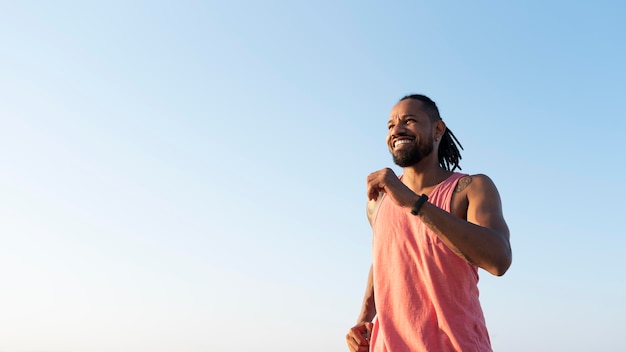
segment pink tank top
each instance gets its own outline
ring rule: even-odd
[[[479,299],[477,267],[466,262],[449,249],[418,217],[411,214],[409,210],[397,206],[387,197],[383,196],[373,227],[373,270],[374,292],[377,313],[372,334],[370,350],[374,352],[411,352],[420,351],[445,352],[449,351],[478,352],[492,351]],[[429,196],[429,202],[449,212],[452,194],[458,181],[465,174],[455,173],[435,188]]]

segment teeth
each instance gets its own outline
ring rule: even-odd
[[[403,140],[399,140],[394,143],[394,147],[396,147],[401,144],[406,144],[411,143],[411,141],[406,139],[401,139]]]

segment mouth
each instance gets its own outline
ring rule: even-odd
[[[407,144],[411,144],[413,141],[413,139],[407,138],[397,138],[397,139],[393,141],[393,148],[396,149],[402,145]]]

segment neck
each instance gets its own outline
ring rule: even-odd
[[[402,182],[418,194],[427,193],[427,191],[443,181],[453,173],[444,169],[437,162],[436,164],[430,163],[424,163],[428,160],[422,160],[421,162],[415,165],[403,168],[403,175]]]

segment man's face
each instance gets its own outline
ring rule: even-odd
[[[401,167],[406,167],[414,165],[418,163],[433,152],[434,147],[434,136],[433,125],[429,117],[423,109],[421,101],[413,99],[405,99],[394,106],[391,112],[388,127],[387,143],[390,151],[393,157],[394,163]]]

